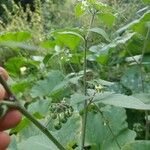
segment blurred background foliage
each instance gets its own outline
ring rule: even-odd
[[[32,44],[36,44],[35,45],[41,41],[45,40],[50,38],[50,32],[56,29],[75,27],[79,27],[86,26],[88,25],[88,21],[90,16],[86,15],[87,16],[84,15],[79,18],[77,18],[72,10],[73,10],[77,2],[76,0],[56,0],[58,1],[50,0],[38,0],[34,2],[34,6],[35,10],[32,10],[30,5],[32,5],[33,4],[28,4],[28,0],[22,0],[22,4],[20,0],[1,0],[0,3],[0,30],[1,32],[6,31],[4,32],[11,31],[29,31],[32,35]],[[143,12],[141,12],[137,14],[137,10],[138,10],[143,7],[143,5],[140,1],[136,0],[132,1],[122,0],[102,0],[102,2],[104,2],[109,5],[113,8],[114,12],[113,12],[117,19],[114,25],[110,28],[109,28],[99,21],[99,18],[95,19],[94,25],[100,27],[101,27],[106,30],[109,34],[109,36],[113,36],[114,31],[118,28],[129,22],[134,18],[136,18],[140,17]],[[9,48],[4,48],[7,50],[2,49],[0,52],[1,54],[1,60],[0,64],[2,64],[2,60],[3,61],[7,60],[10,57],[14,55],[18,55],[18,52],[7,49]],[[24,11],[24,6],[26,7],[26,11]],[[8,52],[9,50],[9,54],[8,56]]]

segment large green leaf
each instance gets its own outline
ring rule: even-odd
[[[56,94],[59,93],[59,95],[64,94],[65,94],[64,91],[64,89],[66,89],[68,81],[64,81],[64,76],[60,71],[54,70],[52,71],[50,71],[47,78],[43,80],[38,81],[33,87],[31,91],[31,95],[33,98],[37,97],[41,97],[55,94],[56,92]]]
[[[21,81],[18,81],[14,83],[13,84],[11,87],[14,93],[24,92],[27,88],[31,87],[32,83],[32,80],[28,78],[26,81],[26,79]]]
[[[117,31],[119,33],[121,33],[127,30],[133,30],[131,31],[136,32],[144,36],[145,38],[148,28],[148,24],[150,20],[150,11],[148,10],[147,12],[143,14],[143,15],[140,19],[134,20],[134,21],[130,23],[125,26],[124,26]]]
[[[121,94],[115,94],[107,92],[106,93],[104,92],[105,93],[96,94],[96,97],[95,95],[94,101],[98,102],[96,103],[101,103],[105,104],[110,105],[121,107],[133,109],[142,110],[150,110],[150,105],[147,105],[145,104],[137,98],[136,98],[132,96],[128,96]]]
[[[37,101],[30,104],[28,108],[28,111],[33,114],[36,113],[38,113],[43,116],[47,116],[46,115],[49,109],[50,101],[51,100],[45,99],[39,99],[41,100],[37,100]]]
[[[13,50],[18,51],[22,49],[35,51],[38,50],[46,50],[44,48],[37,46],[25,43],[26,42],[22,42],[10,41],[2,41],[1,43],[0,41],[0,46],[7,47],[11,48]]]
[[[25,41],[31,38],[31,34],[28,32],[7,32],[9,33],[4,33],[0,34],[0,42],[5,41],[5,42],[8,41],[14,41],[18,42]]]
[[[43,135],[36,135],[38,136],[34,136],[27,139],[27,140],[20,143],[19,142],[18,148],[19,146],[19,150],[58,150],[58,149],[48,138]]]
[[[109,36],[107,34],[103,29],[99,28],[92,28],[88,30],[95,33],[96,33],[100,35],[104,38],[105,38],[105,40],[110,42]]]
[[[58,32],[56,31],[53,33],[56,39],[56,44],[60,45],[61,46],[66,46],[73,50],[78,47],[81,40],[85,41],[84,40],[84,39],[79,33],[74,31],[70,31],[66,30],[67,31],[61,31],[63,32],[58,31]]]
[[[149,150],[150,148],[150,141],[136,141],[125,145],[122,149],[123,150]]]
[[[103,23],[109,27],[112,27],[114,25],[116,17],[111,13],[110,12],[108,13],[100,13],[98,16],[101,23],[102,20]]]
[[[25,57],[12,57],[14,58],[10,58],[5,64],[5,65],[7,69],[11,75],[16,76],[20,74],[20,68],[26,65],[27,61]]]
[[[147,80],[145,80],[146,78],[146,74],[142,69],[142,73],[141,70],[141,68],[139,66],[135,65],[136,66],[133,66],[125,70],[123,76],[121,78],[121,83],[127,88],[133,91],[131,92],[134,93],[138,93],[142,91],[143,91],[143,87],[144,85],[144,90],[145,92],[149,92],[150,90],[150,81],[147,77]],[[141,80],[141,73],[144,75],[142,75],[143,77],[142,81],[143,80],[142,82]]]
[[[127,143],[133,141],[134,141],[135,135],[135,133],[134,132],[129,130],[128,127],[126,120],[126,113],[124,109],[123,108],[109,107],[108,106],[103,108],[102,109],[98,107],[100,109],[101,113],[99,111],[96,113],[89,113],[87,119],[86,138],[86,144],[87,146],[90,145],[92,146],[92,150],[120,150],[119,146],[121,147]],[[103,116],[101,115],[102,113],[103,115]]]
[[[111,42],[112,43],[106,44],[102,44],[91,46],[89,50],[93,52],[94,54],[95,52],[97,62],[101,63],[102,64],[106,64],[108,62],[109,58],[109,52],[111,51],[115,51],[117,47],[118,48],[122,46],[122,45],[126,45],[126,43],[136,36],[136,33],[128,33],[123,36],[121,37],[118,37]]]
[[[62,128],[58,131],[55,132],[55,136],[57,137],[58,141],[60,141],[65,147],[69,147],[69,145],[76,144],[79,146],[81,135],[81,117],[79,115],[75,114],[70,118],[69,117],[67,123],[63,124],[62,123]]]
[[[35,61],[29,58],[23,57],[21,57],[17,56],[19,57],[13,57],[9,59],[8,60],[5,64],[6,69],[8,70],[10,74],[14,76],[18,76],[22,74],[21,73],[20,68],[22,67],[26,67],[26,69],[32,67],[33,70],[33,68],[37,69],[37,67],[39,64],[39,62],[37,61]]]

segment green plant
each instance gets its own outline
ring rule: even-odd
[[[14,51],[17,51],[17,56],[10,56],[4,63],[5,68],[8,70],[10,75],[14,81],[10,81],[11,89],[1,80],[8,93],[13,92],[21,104],[15,102],[6,101],[0,102],[0,105],[5,106],[13,107],[19,110],[26,116],[18,126],[10,131],[13,139],[9,149],[38,149],[51,149],[55,150],[60,149],[65,149],[69,150],[74,149],[108,150],[113,149],[117,150],[121,149],[125,150],[130,149],[136,150],[138,146],[141,150],[150,149],[149,123],[149,113],[150,107],[149,94],[150,90],[149,47],[149,22],[150,18],[149,5],[146,12],[128,24],[123,26],[113,33],[108,31],[115,30],[117,17],[113,8],[96,0],[78,1],[75,6],[75,14],[79,19],[78,23],[80,23],[78,27],[57,29],[53,30],[49,33],[37,43],[32,36],[33,32],[15,32],[3,33],[0,37],[0,44],[2,50],[9,48]],[[32,126],[31,121],[45,133],[50,140],[40,134],[38,130]],[[100,21],[101,26],[97,26],[97,21]],[[89,19],[88,23],[84,21]],[[21,106],[24,105],[26,109]]]

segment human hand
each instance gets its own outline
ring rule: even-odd
[[[10,137],[7,133],[3,132],[4,130],[15,127],[21,120],[21,115],[19,111],[15,110],[9,110],[6,114],[5,116],[0,119],[0,150],[6,150],[6,149],[8,146],[10,142]],[[5,90],[3,86],[0,83],[0,101],[7,95]],[[2,76],[6,81],[8,78],[8,74],[1,66],[0,68],[0,75],[2,75]]]

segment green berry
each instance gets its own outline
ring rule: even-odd
[[[51,116],[52,119],[56,119],[57,118],[57,114],[56,113],[52,113]]]
[[[65,113],[65,117],[69,118],[70,117],[71,117],[73,113],[68,111],[66,112]]]
[[[75,111],[74,110],[72,106],[69,107],[71,112]]]
[[[56,111],[54,110],[56,109],[52,106],[50,106],[49,110],[52,112]]]
[[[62,126],[61,123],[58,123],[54,125],[54,127],[56,130],[60,130]]]
[[[67,118],[65,117],[64,117],[60,119],[61,124],[62,123],[66,123],[67,122]]]

